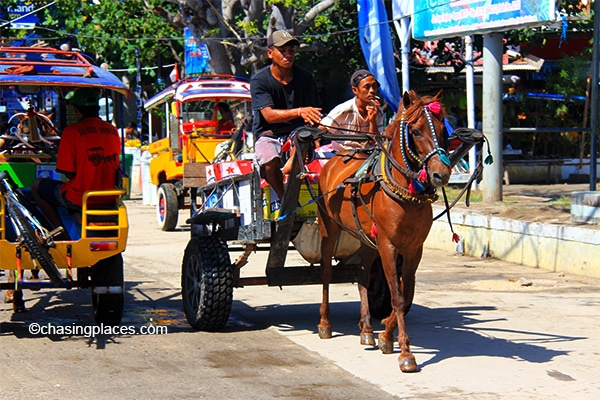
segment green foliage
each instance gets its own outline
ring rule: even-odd
[[[318,50],[314,52],[300,52],[297,56],[298,63],[312,71],[315,75],[317,82],[322,88],[322,99],[325,111],[329,111],[332,107],[348,99],[351,95],[348,82],[353,71],[359,68],[365,68],[366,64],[359,41],[357,28],[358,22],[356,0],[337,2],[335,6],[326,13],[322,14],[317,18],[317,22],[306,32],[303,41],[311,44]],[[297,9],[299,15],[309,9]]]
[[[589,75],[591,66],[589,54],[575,57],[565,57],[560,60],[558,64],[559,66],[558,73],[549,76],[546,82],[546,87],[548,92],[565,94],[566,96],[585,95],[586,81]]]
[[[204,37],[219,40],[225,40],[234,45],[238,44],[231,32],[221,30],[220,26],[207,26],[202,16],[205,10],[196,9],[191,10],[181,6],[185,1],[174,2],[170,0],[100,0],[61,0],[43,11],[42,25],[35,32],[52,47],[58,47],[63,43],[70,43],[72,47],[79,48],[96,60],[98,64],[105,62],[113,69],[121,69],[133,73],[136,68],[136,55],[138,51],[141,67],[156,66],[160,58],[163,65],[183,60],[183,33],[181,27],[181,18],[205,24],[197,27]],[[298,63],[314,73],[320,86],[326,89],[326,109],[346,99],[349,77],[354,70],[366,66],[358,39],[357,26],[357,0],[337,1],[334,6],[321,11],[302,32],[302,41],[307,45],[297,56]],[[242,6],[236,5],[233,20],[228,22],[241,38],[265,36],[272,6],[276,5],[288,16],[294,16],[289,28],[301,26],[309,11],[318,4],[320,0],[266,0],[263,20],[247,22]],[[143,69],[142,81],[146,83],[156,83],[156,71]],[[171,13],[171,17],[179,16],[171,21],[165,20],[165,11]],[[247,48],[246,43],[240,43],[240,51]],[[187,15],[181,17],[181,11],[188,11]],[[13,38],[18,33],[10,31]],[[251,54],[244,54],[248,59]]]
[[[92,1],[70,0],[61,0],[52,6],[45,9],[41,18],[42,26],[37,28],[35,32],[40,38],[53,47],[59,47],[63,43],[68,43],[75,48],[79,48],[92,57],[99,64],[105,62],[112,68],[135,70],[136,60],[136,50],[138,48],[141,66],[155,66],[160,53],[163,64],[173,63],[176,59],[174,55],[183,51],[182,31],[170,25],[163,19],[146,8],[143,2],[135,0],[109,1],[101,1],[97,4]],[[153,81],[156,75],[156,71],[144,71],[142,80]],[[161,6],[177,11],[177,7],[167,2]]]

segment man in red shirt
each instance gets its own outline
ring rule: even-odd
[[[72,106],[78,122],[66,127],[62,133],[57,157],[56,170],[64,174],[68,180],[65,182],[53,180],[49,178],[36,179],[32,184],[32,192],[39,207],[51,223],[56,227],[63,225],[57,207],[63,207],[77,212],[81,211],[83,194],[88,191],[113,190],[117,187],[117,178],[120,160],[121,144],[117,128],[111,124],[100,119],[98,115],[99,109],[98,103],[99,93],[95,88],[78,88],[65,97]],[[108,205],[114,203],[114,198],[103,198],[90,198],[87,205]],[[66,235],[58,235],[56,239],[67,239]]]

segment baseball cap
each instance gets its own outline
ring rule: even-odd
[[[69,103],[78,106],[94,106],[98,105],[99,93],[96,89],[89,87],[82,87],[84,88],[79,88],[74,91],[67,94],[65,98]]]
[[[361,81],[369,76],[374,76],[371,72],[365,69],[359,69],[352,74],[350,81],[351,86],[356,87],[359,85],[360,81]]]
[[[296,46],[300,46],[300,42],[291,35],[288,31],[284,30],[277,30],[270,34],[267,40],[267,47],[274,47],[272,46],[278,47],[283,46],[287,44],[292,44]]]

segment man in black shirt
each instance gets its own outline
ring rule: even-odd
[[[256,138],[255,147],[255,154],[263,176],[276,193],[282,199],[284,189],[282,168],[281,149],[283,143],[292,130],[303,125],[314,125],[319,123],[321,119],[321,108],[315,80],[312,74],[305,69],[294,64],[296,49],[300,42],[285,30],[279,30],[272,33],[267,40],[267,55],[273,62],[259,71],[251,78],[251,90],[253,113],[253,131]]]

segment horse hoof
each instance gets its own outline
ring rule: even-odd
[[[332,332],[331,328],[318,328],[318,334],[321,339],[328,339],[332,338]]]
[[[4,297],[4,303],[6,303],[8,304],[13,302],[14,296],[14,290],[7,290]]]
[[[380,337],[378,343],[379,350],[380,349],[381,350],[383,354],[392,354],[394,349],[394,343],[392,342],[383,341]]]
[[[399,360],[399,366],[401,371],[405,373],[413,372],[417,372],[418,371],[418,367],[414,356],[409,357],[403,358]]]
[[[370,346],[375,346],[375,342],[374,335],[373,333],[361,333],[360,336],[360,343],[361,345]]]

